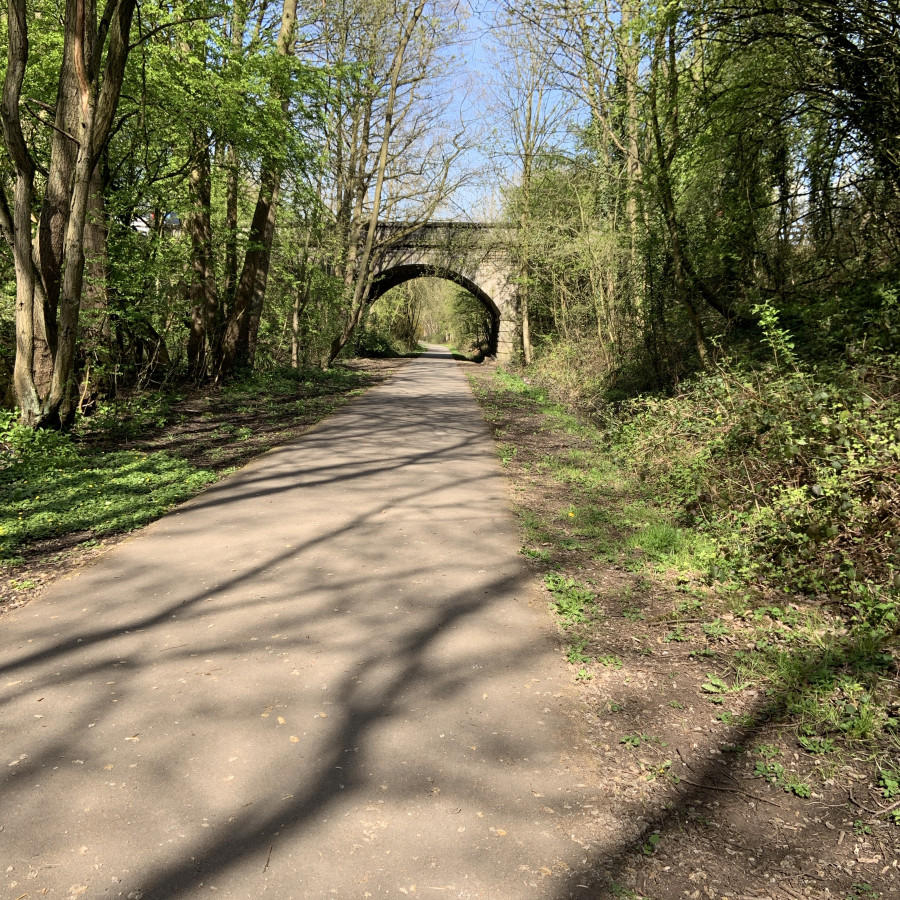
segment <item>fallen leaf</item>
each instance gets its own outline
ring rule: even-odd
[[[503,829],[496,829],[496,834],[499,836],[504,836],[508,833]]]
[[[286,721],[284,717],[280,716],[277,717],[278,724],[282,725],[286,724]]]
[[[298,743],[300,739],[299,738],[299,737],[295,735],[291,735],[290,738],[290,742],[293,743]]]

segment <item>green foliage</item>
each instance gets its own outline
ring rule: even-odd
[[[711,622],[703,624],[703,630],[705,635],[709,638],[714,640],[719,639],[730,634],[730,629],[723,623],[721,619],[716,619]]]
[[[655,524],[680,523],[655,533],[691,535],[680,550],[685,571],[678,589],[688,594],[673,605],[675,617],[696,618],[706,641],[717,643],[690,650],[691,659],[714,660],[721,666],[702,682],[701,691],[716,706],[753,684],[771,697],[767,707],[750,715],[722,711],[720,721],[739,728],[777,718],[796,729],[800,748],[811,755],[826,756],[854,743],[875,749],[894,739],[900,728],[896,694],[888,676],[896,662],[896,639],[886,627],[873,627],[871,616],[863,621],[840,593],[841,581],[824,586],[811,603],[788,592],[804,574],[798,570],[776,572],[759,559],[754,566],[753,551],[769,547],[765,529],[773,527],[774,517],[763,508],[767,497],[780,496],[782,479],[796,479],[792,457],[773,456],[767,443],[752,441],[736,454],[720,438],[739,428],[749,400],[780,391],[779,379],[799,376],[771,370],[771,383],[753,373],[723,368],[696,380],[674,397],[647,396],[616,404],[597,404],[590,415],[562,414],[548,398],[552,385],[529,383],[509,371],[500,371],[494,382],[512,407],[529,400],[544,414],[541,427],[579,435],[579,450],[541,464],[547,474],[562,474],[583,501],[564,508],[557,520],[575,531],[588,523],[590,509],[602,509],[592,527],[616,529],[608,539],[617,561],[624,538],[635,552]],[[848,515],[845,528],[877,540],[891,526],[885,507],[868,530]],[[646,619],[629,587],[621,592],[621,615],[628,621]],[[714,589],[699,587],[694,579],[708,569],[714,559],[723,574]],[[559,533],[542,521],[540,542],[560,547]],[[688,629],[676,621],[664,636],[669,641],[689,640]],[[890,539],[881,544],[887,558],[872,564],[889,564],[894,551]],[[796,418],[801,408],[784,404],[785,415]],[[876,383],[893,390],[894,382],[882,376]],[[893,470],[890,456],[882,461],[887,477]],[[848,544],[858,553],[865,549],[863,541]],[[536,527],[539,520],[531,511],[524,517]],[[810,505],[819,502],[806,487]]]
[[[880,892],[876,890],[867,882],[853,883],[851,891],[847,894],[845,900],[878,900],[882,896]]]
[[[0,472],[0,562],[12,562],[23,549],[36,542],[72,534],[98,535],[131,530],[157,518],[216,478],[215,474],[162,452],[149,454],[132,451],[104,453],[78,451],[67,438],[57,446],[36,450],[33,445],[6,464]]]
[[[567,661],[571,664],[585,664],[591,661],[591,657],[583,652],[587,641],[581,640],[573,643],[567,652]]]
[[[686,642],[690,639],[685,635],[681,626],[677,626],[664,636],[663,641],[667,643],[675,642],[676,643],[681,643]]]
[[[649,525],[629,538],[629,544],[640,549],[653,559],[663,560],[675,556],[685,548],[689,539],[683,530],[666,523],[662,522]]]
[[[467,291],[458,289],[455,293],[451,302],[448,326],[452,344],[458,348],[466,355],[471,356],[477,360],[483,359],[492,349],[491,342],[493,331],[493,318],[483,303]]]
[[[879,774],[878,785],[884,798],[888,800],[892,800],[900,796],[900,771],[896,770],[884,770]]]
[[[407,355],[416,351],[423,333],[422,320],[424,294],[432,287],[426,282],[417,281],[404,284],[389,291],[375,302],[369,311],[364,324],[357,329],[352,342],[345,350],[346,355],[366,357],[391,357]]]
[[[553,597],[555,611],[566,626],[586,621],[588,607],[594,604],[595,598],[594,593],[574,579],[565,577],[555,573],[550,573],[543,578],[545,585]]]
[[[623,662],[621,658],[613,654],[607,654],[597,657],[597,662],[605,667],[617,670],[621,669],[623,666]]]
[[[712,673],[707,673],[707,679],[703,684],[701,689],[706,693],[712,695],[713,702],[723,702],[720,695],[729,693],[736,690],[720,677]]]
[[[812,754],[826,754],[832,752],[835,748],[835,743],[833,739],[812,735],[814,736],[798,736],[798,743],[803,749]]]
[[[74,455],[75,449],[69,437],[56,431],[31,429],[18,424],[18,412],[14,410],[0,410],[0,466],[4,469],[16,462],[24,462],[47,455],[59,458]]]
[[[741,727],[743,728],[750,727],[754,724],[755,720],[752,715],[744,714],[735,714],[728,710],[725,710],[716,717],[725,724],[731,726]]]
[[[661,836],[658,832],[654,832],[649,834],[646,840],[642,845],[642,851],[645,856],[650,856],[657,850],[661,841]]]
[[[894,356],[872,356],[863,364],[808,369],[800,365],[756,371],[725,362],[714,372],[685,384],[675,397],[643,396],[621,404],[597,406],[595,414],[617,462],[657,505],[692,527],[679,529],[663,521],[649,524],[629,542],[657,559],[688,552],[694,562],[712,546],[707,564],[711,579],[748,583],[760,578],[783,590],[814,594],[826,591],[839,597],[854,626],[893,632],[899,628],[897,575],[900,570],[900,537],[892,511],[900,502],[900,486],[893,474],[900,456],[900,365]]]

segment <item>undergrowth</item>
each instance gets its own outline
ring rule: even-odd
[[[74,533],[106,534],[131,530],[156,518],[216,478],[215,474],[164,452],[151,453],[87,451],[77,446],[69,436],[46,432],[31,432],[9,423],[10,414],[4,414],[0,435],[3,451],[3,466],[0,470],[0,565],[17,562],[22,548],[39,541]]]
[[[702,688],[708,702],[717,705],[753,687],[765,698],[753,716],[735,723],[748,727],[774,721],[794,732],[797,745],[827,778],[845,747],[867,748],[878,761],[892,758],[900,744],[900,700],[896,685],[900,614],[900,359],[888,343],[859,344],[844,356],[816,363],[801,360],[769,309],[757,310],[770,353],[761,363],[720,358],[714,369],[683,383],[668,395],[643,394],[614,402],[602,401],[587,377],[576,403],[570,397],[575,378],[570,371],[559,385],[545,363],[521,375],[498,369],[494,383],[512,407],[524,399],[537,404],[546,427],[580,437],[579,447],[542,459],[535,468],[571,487],[576,502],[560,513],[567,537],[530,511],[522,511],[526,555],[553,566],[569,548],[587,550],[593,558],[651,577],[663,572],[686,593],[662,642],[696,644],[692,659],[714,658],[717,668]],[[556,613],[570,637],[570,663],[583,666],[590,655],[590,593],[563,572],[552,572],[545,580]],[[808,787],[775,771],[777,783],[798,796],[808,796]],[[623,617],[632,621],[645,618],[636,600],[624,598]],[[691,584],[704,586],[694,597]]]
[[[594,392],[577,398],[578,411],[593,424],[605,454],[634,492],[662,514],[664,519],[633,539],[647,550],[711,549],[715,552],[702,562],[709,579],[739,586],[761,586],[838,605],[850,626],[888,634],[900,633],[900,358],[894,350],[898,320],[881,343],[852,345],[843,357],[803,363],[769,307],[757,309],[770,354],[766,362],[755,367],[722,358],[713,370],[685,382],[669,395],[639,395],[618,403],[603,402]],[[556,394],[553,371],[540,370],[545,400]],[[885,301],[886,313],[899,313],[893,294]],[[558,420],[568,414],[550,412]]]
[[[338,367],[326,371],[282,369],[257,372],[228,383],[223,390],[223,410],[251,416],[243,429],[227,422],[225,413],[208,412],[200,419],[223,419],[216,430],[198,429],[198,446],[182,440],[173,450],[139,449],[141,444],[151,433],[161,433],[183,418],[177,408],[185,393],[142,393],[97,405],[90,415],[80,417],[70,434],[20,427],[13,411],[0,412],[0,566],[16,566],[26,551],[69,536],[79,541],[132,530],[157,518],[231,470],[230,464],[209,466],[197,462],[205,444],[215,445],[212,453],[221,452],[220,441],[245,444],[255,428],[273,418],[287,425],[292,414],[307,421],[321,418],[343,400],[361,391],[368,382],[364,374]]]

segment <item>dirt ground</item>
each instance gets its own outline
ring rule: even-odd
[[[537,580],[552,568],[591,586],[598,598],[582,654],[592,661],[571,666],[580,697],[579,717],[585,748],[594,757],[599,788],[595,815],[604,821],[606,834],[582,880],[596,895],[663,900],[706,898],[713,900],[795,900],[799,898],[839,898],[843,900],[892,900],[900,897],[900,827],[885,820],[886,803],[874,786],[875,770],[867,754],[844,754],[827,770],[798,747],[795,730],[762,710],[778,702],[762,688],[729,696],[725,704],[707,691],[718,666],[698,618],[672,612],[692,596],[703,595],[706,610],[716,599],[705,586],[591,557],[591,549],[568,539],[565,509],[584,503],[584,494],[542,472],[541,459],[578,449],[583,441],[554,427],[533,401],[497,392],[491,363],[466,366],[495,435],[508,476],[510,500],[520,516],[555,524],[555,539],[546,542],[546,558],[531,561]],[[810,797],[799,797],[755,774],[760,750],[812,787]],[[561,629],[560,653],[567,654],[572,641]],[[738,638],[723,635],[719,641],[734,643]]]

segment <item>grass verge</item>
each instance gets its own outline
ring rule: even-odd
[[[141,394],[102,406],[78,421],[71,434],[25,429],[16,424],[14,414],[6,412],[0,420],[0,570],[0,608],[22,605],[44,584],[105,542],[154,520],[204,488],[270,448],[295,439],[316,422],[392,372],[397,361],[359,361],[323,372],[283,370],[255,374],[220,388],[205,387],[184,392]]]
[[[831,827],[852,830],[864,859],[896,860],[900,819],[900,690],[897,637],[890,615],[861,613],[843,581],[833,591],[805,589],[810,582],[787,577],[793,570],[733,563],[725,551],[749,537],[741,559],[752,563],[755,550],[765,555],[770,545],[742,519],[696,497],[708,487],[711,469],[698,464],[700,438],[691,397],[669,407],[655,397],[656,411],[592,419],[554,401],[546,388],[519,374],[495,368],[469,372],[470,381],[494,432],[499,460],[509,476],[523,536],[522,552],[540,577],[560,630],[561,649],[582,692],[601,779],[609,780],[608,795],[633,800],[631,811],[671,829],[672,867],[681,865],[685,823],[701,821],[678,800],[693,790],[696,803],[717,809],[731,795],[750,798],[754,813],[740,806],[743,823],[733,828],[745,846],[767,841],[766,806],[780,806],[802,823],[811,847],[828,841]],[[892,603],[891,583],[880,573],[868,583],[882,588],[879,603]],[[776,857],[757,846],[746,865]],[[706,836],[711,857],[722,855],[717,836]],[[656,856],[665,851],[642,842],[637,855]],[[860,849],[867,840],[880,842],[881,855]],[[882,528],[875,538],[889,548],[890,532]],[[688,484],[686,470],[708,480]]]

